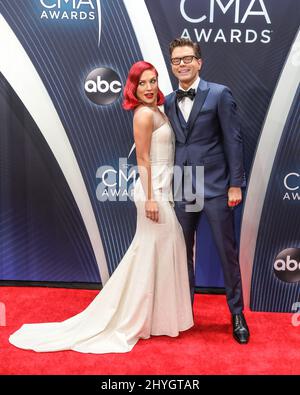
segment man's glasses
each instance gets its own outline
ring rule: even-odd
[[[179,58],[171,58],[171,63],[174,65],[178,65],[182,62],[180,61],[183,60],[183,63],[186,64],[192,63],[193,59],[198,59],[197,57],[193,55],[188,55],[190,56],[185,56],[181,58],[177,57]]]

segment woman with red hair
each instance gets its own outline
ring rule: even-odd
[[[158,208],[158,204],[153,199],[153,195],[150,158],[150,150],[153,130],[158,128],[159,124],[164,124],[166,121],[166,116],[159,110],[158,105],[164,104],[164,97],[158,86],[158,73],[152,64],[144,61],[140,61],[131,66],[124,90],[123,109],[134,111],[133,125],[136,153],[140,176],[143,181],[143,188],[147,196],[145,207],[146,216],[152,220],[158,222],[159,217]]]
[[[138,93],[137,91],[139,87],[144,85],[139,82],[141,81],[143,72],[149,71],[157,83],[158,74],[157,71],[152,64],[144,61],[140,61],[135,63],[134,63],[129,72],[129,74],[125,85],[124,92],[123,108],[126,110],[133,110],[144,102],[137,97]],[[156,82],[157,96],[152,99],[156,101],[155,105],[162,105],[164,102],[164,96],[158,87]],[[150,105],[149,99],[145,98],[145,103]],[[146,72],[143,77],[147,74]]]
[[[32,349],[39,352],[48,351],[71,350],[86,353],[96,353],[127,352],[131,350],[140,338],[146,339],[153,335],[179,336],[179,332],[193,327],[193,318],[187,268],[186,248],[183,232],[175,214],[172,192],[172,180],[174,156],[174,139],[173,132],[167,118],[158,106],[164,103],[164,97],[158,86],[158,74],[155,68],[149,63],[141,61],[134,64],[131,69],[125,86],[123,106],[126,110],[134,110],[133,129],[140,178],[136,182],[134,190],[134,199],[137,210],[137,228],[132,242],[113,274],[102,290],[84,311],[62,322],[54,323],[24,325],[9,338],[10,342],[19,348]]]

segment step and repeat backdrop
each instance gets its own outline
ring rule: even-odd
[[[130,66],[135,62],[143,59],[154,64],[158,71],[161,90],[167,95],[178,86],[171,72],[168,49],[169,42],[176,37],[187,37],[201,44],[204,64],[200,75],[205,79],[230,86],[237,102],[244,141],[244,162],[247,182],[243,204],[235,209],[236,237],[239,244],[245,301],[253,311],[292,311],[300,300],[300,117],[300,43],[299,30],[300,2],[295,0],[0,0],[0,280],[6,280],[105,283],[116,267],[130,244],[135,232],[136,210],[130,198],[136,162],[132,129],[132,114],[122,110],[122,92]],[[195,255],[197,287],[223,287],[223,278],[218,255],[204,215],[197,231]]]

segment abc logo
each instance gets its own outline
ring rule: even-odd
[[[100,105],[107,105],[112,103],[117,100],[119,96],[122,89],[122,85],[119,77],[117,73],[113,70],[109,68],[97,68],[90,73],[87,77],[85,83],[85,92],[88,98],[93,102]]]
[[[289,282],[289,283],[300,282],[300,248],[289,248],[284,250],[278,254],[274,263],[274,271],[277,277],[282,281]]]

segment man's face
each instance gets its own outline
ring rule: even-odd
[[[171,63],[172,67],[173,74],[176,76],[179,81],[187,85],[193,83],[197,78],[202,65],[201,59],[197,59],[194,57],[195,55],[193,48],[190,46],[183,46],[181,47],[175,47],[173,51],[171,56],[171,60],[175,58],[182,58],[186,56],[193,56],[191,63],[186,63],[181,59],[179,64],[175,65]]]

